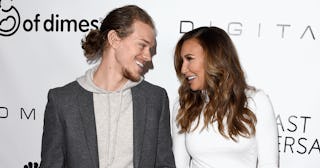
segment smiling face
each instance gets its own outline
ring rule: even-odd
[[[189,83],[191,90],[196,91],[205,89],[205,68],[204,66],[205,54],[203,49],[199,43],[195,38],[193,38],[186,40],[182,45],[182,46],[180,54],[182,61],[181,72]]]
[[[116,59],[121,68],[122,73],[124,77],[133,81],[139,81],[144,71],[144,67],[146,63],[152,60],[152,55],[151,51],[154,49],[155,43],[155,32],[153,28],[146,24],[140,21],[135,21],[132,26],[133,32],[128,36],[120,40],[118,47],[116,49]]]

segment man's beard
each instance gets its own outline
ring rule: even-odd
[[[123,73],[124,77],[134,82],[138,82],[140,80],[141,76],[142,75],[137,75],[136,77],[133,73],[128,70],[129,69],[124,68],[123,71]]]

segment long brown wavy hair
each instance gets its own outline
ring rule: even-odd
[[[218,123],[218,129],[220,134],[235,141],[237,136],[250,137],[255,135],[256,116],[247,106],[247,98],[245,91],[249,89],[256,90],[245,82],[245,76],[240,64],[237,52],[231,39],[225,31],[217,27],[200,27],[184,34],[178,42],[175,49],[174,60],[174,64],[177,76],[181,83],[179,90],[179,98],[180,108],[176,119],[181,129],[180,133],[190,132],[197,128],[199,124],[200,115],[203,109],[204,125],[203,129],[216,122]],[[205,90],[199,91],[192,91],[185,76],[181,73],[181,69],[183,61],[181,55],[182,44],[189,39],[196,39],[203,49],[205,56],[205,76],[206,86]],[[191,128],[192,123],[197,120],[197,124],[195,128]]]

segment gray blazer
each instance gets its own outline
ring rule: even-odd
[[[45,168],[99,168],[99,163],[94,111],[93,102],[93,93],[82,88],[76,81],[67,85],[59,88],[51,89],[48,94],[48,101],[44,116],[44,122],[42,142],[41,161],[40,167]],[[163,167],[174,168],[175,166],[172,150],[172,144],[170,132],[170,121],[169,106],[167,94],[164,89],[144,81],[132,88],[133,112],[133,158],[134,168],[142,168]]]

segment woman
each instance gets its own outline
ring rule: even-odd
[[[267,95],[262,91],[251,87],[246,83],[244,73],[241,67],[236,50],[230,38],[224,30],[216,27],[201,27],[184,34],[178,42],[175,50],[174,61],[176,73],[181,83],[179,90],[179,102],[174,106],[172,127],[173,149],[177,168],[254,168],[258,167],[269,168],[274,168],[278,167],[278,135],[275,117],[271,103]]]

